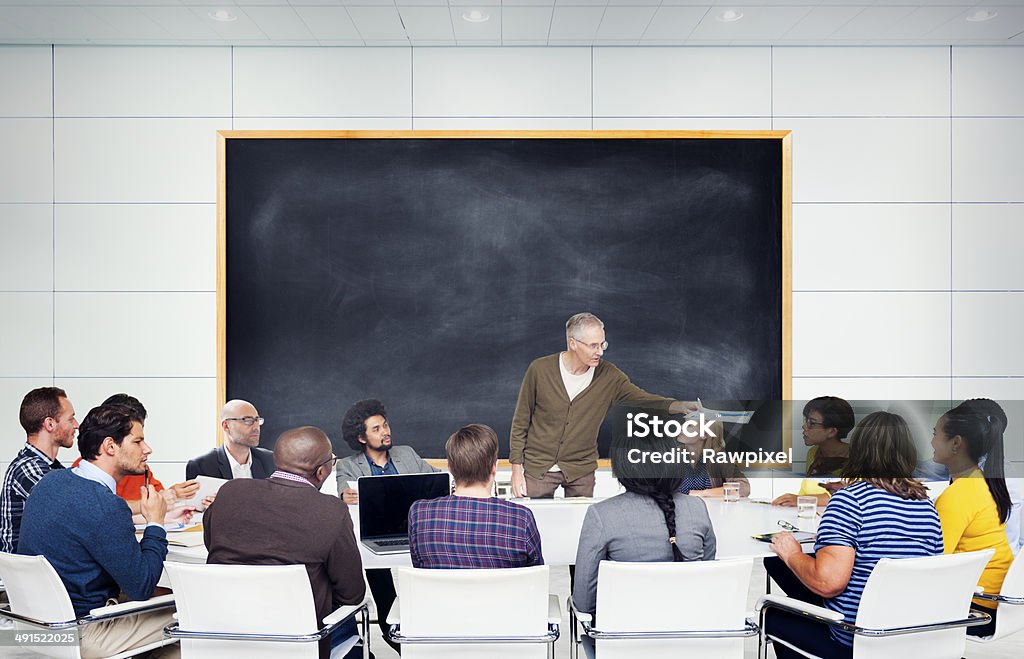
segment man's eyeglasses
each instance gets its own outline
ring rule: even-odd
[[[244,417],[231,417],[223,419],[226,421],[238,421],[242,423],[247,426],[251,426],[255,424],[262,426],[265,422],[265,418],[257,416],[246,416]]]
[[[335,467],[337,462],[340,458],[332,453],[331,457],[317,465],[314,470],[318,469],[328,463],[331,463],[331,470]]]
[[[572,337],[573,341],[588,348],[593,351],[602,350],[606,351],[609,346],[608,342],[606,341],[599,343],[585,343],[576,337]]]
[[[817,426],[825,427],[825,423],[823,421],[819,421],[813,420],[807,417],[804,417],[803,422],[803,426],[809,428]]]

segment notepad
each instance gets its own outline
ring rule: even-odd
[[[798,542],[802,544],[814,541],[815,537],[814,533],[802,531],[796,531],[791,533]],[[759,541],[770,543],[773,537],[779,533],[787,532],[789,531],[778,531],[774,532],[753,535],[752,538]]]

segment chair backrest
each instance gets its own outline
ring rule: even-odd
[[[76,616],[65,586],[56,572],[45,557],[17,555],[0,552],[0,576],[5,584],[12,612],[46,622],[64,622],[76,620]],[[37,646],[36,652],[61,659],[79,659],[78,647],[47,646]],[[38,627],[16,622],[16,628],[28,631],[41,631]]]
[[[998,607],[995,630],[991,640],[995,640],[1024,629],[1024,604],[1017,605],[1000,603]],[[1024,598],[1024,550],[1016,556],[1005,577],[999,594],[1004,596]]]
[[[206,632],[300,635],[314,633],[318,628],[311,586],[306,569],[301,565],[266,566],[165,563],[174,593],[180,630]],[[295,657],[318,657],[317,643],[285,643],[261,641],[236,641],[181,639],[181,656],[188,658],[215,658],[228,656],[268,658],[284,656]]]
[[[546,565],[525,568],[437,570],[399,567],[395,572],[400,605],[401,632],[404,636],[419,637],[541,636],[547,632],[549,569]],[[407,659],[419,657],[486,657],[493,659],[504,657],[545,657],[548,649],[544,644],[469,644],[408,644],[403,646],[402,655]]]
[[[752,563],[752,558],[711,561],[638,563],[603,561],[599,565],[595,628],[607,632],[712,631],[740,630],[744,628]],[[738,637],[715,639],[634,639],[597,640],[597,654],[603,659],[610,657],[677,657],[683,652],[702,657],[742,657],[744,640]]]
[[[859,606],[856,625],[867,628],[891,628],[917,626],[966,618],[981,573],[995,551],[990,549],[982,551],[903,559],[880,559],[867,581]],[[877,638],[856,635],[854,641],[854,656],[858,659],[870,659],[905,655],[942,659],[946,657],[956,659],[962,656],[966,643],[966,629],[960,628]]]

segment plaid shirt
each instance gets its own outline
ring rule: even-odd
[[[11,553],[16,551],[25,503],[33,487],[51,470],[64,468],[57,459],[53,460],[27,442],[6,471],[0,496],[0,551]]]
[[[543,564],[540,535],[532,512],[526,507],[496,498],[483,499],[455,496],[447,496],[436,499],[415,501],[409,511],[409,537],[412,563],[414,567],[431,568],[501,568],[524,567]]]

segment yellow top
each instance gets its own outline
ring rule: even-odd
[[[966,476],[958,478],[939,496],[935,503],[943,533],[945,553],[958,553],[995,548],[995,553],[983,571],[979,583],[987,594],[998,594],[1008,570],[1014,558],[1005,531],[1005,524],[999,521],[998,509],[980,469]],[[977,604],[994,609],[997,603],[975,600]]]

